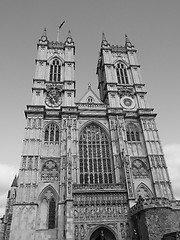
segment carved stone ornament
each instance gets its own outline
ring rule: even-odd
[[[134,96],[134,91],[133,87],[126,87],[128,86],[124,87],[122,87],[122,86],[118,88],[118,93],[121,99],[123,96],[127,96],[133,98]]]
[[[50,107],[59,107],[61,105],[62,101],[61,95],[62,87],[60,85],[56,85],[50,84],[51,85],[47,85],[46,90],[47,88],[47,94],[45,100],[46,105]]]

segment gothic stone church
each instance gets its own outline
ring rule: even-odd
[[[112,45],[108,42],[103,34],[97,66],[99,97],[89,86],[79,102],[75,102],[76,87],[75,74],[75,46],[70,31],[65,42],[48,40],[45,29],[37,45],[37,54],[35,76],[32,89],[32,102],[25,111],[27,122],[23,144],[22,158],[18,176],[13,181],[7,200],[6,212],[1,224],[1,239],[6,240],[151,240],[169,239],[169,234],[177,235],[180,228],[180,202],[174,199],[170,180],[155,121],[156,114],[147,105],[145,85],[142,80],[134,46],[125,35],[125,46]]]

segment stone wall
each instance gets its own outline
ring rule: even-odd
[[[136,230],[138,235],[138,239],[141,240],[158,240],[162,239],[164,235],[173,232],[179,231],[180,229],[180,211],[179,202],[177,201],[172,201],[160,199],[152,199],[151,202],[144,201],[144,200],[135,205],[131,210],[131,214],[134,225],[134,227]]]

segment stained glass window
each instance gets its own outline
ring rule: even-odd
[[[126,130],[127,141],[140,141],[140,135],[139,130],[135,124],[130,123],[130,124],[127,125]]]
[[[127,69],[126,66],[122,63],[118,63],[116,69],[117,76],[118,82],[118,83],[123,84],[129,84],[128,77]]]
[[[44,137],[44,141],[45,143],[58,144],[59,142],[59,127],[54,123],[49,124],[47,127],[46,126]]]
[[[80,183],[83,184],[97,184],[112,183],[114,182],[114,178],[112,173],[113,171],[113,166],[110,151],[110,143],[106,134],[101,127],[94,123],[92,123],[85,127],[83,131],[81,133],[79,141],[79,150],[80,172]]]
[[[61,73],[61,68],[60,61],[58,59],[54,59],[50,65],[50,76],[49,80],[52,81],[56,82],[59,81],[60,81]]]

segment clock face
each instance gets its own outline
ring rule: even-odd
[[[45,101],[46,105],[50,107],[57,107],[61,105],[62,101],[59,91],[55,89],[51,90],[47,93],[47,95]]]
[[[120,102],[123,108],[130,109],[134,108],[135,107],[135,103],[133,99],[133,98],[126,96],[125,96],[121,98]]]

